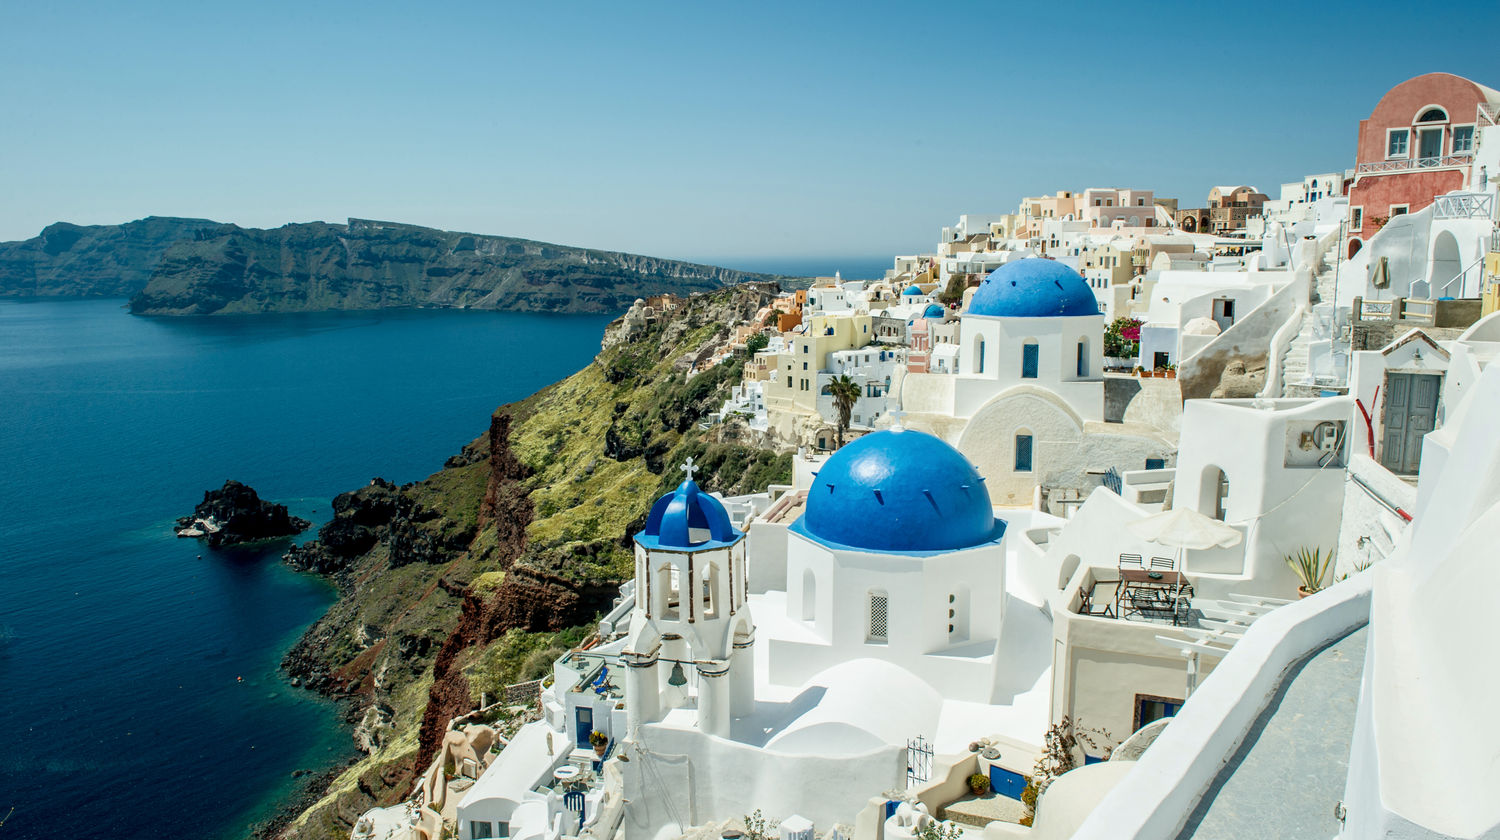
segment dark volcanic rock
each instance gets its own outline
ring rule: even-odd
[[[285,506],[261,500],[253,489],[237,481],[229,480],[218,490],[205,491],[203,500],[194,510],[193,515],[177,519],[176,530],[179,536],[204,538],[212,548],[294,535],[308,528],[311,522],[289,514]]]
[[[320,222],[292,224],[269,230],[225,226],[176,244],[165,253],[145,289],[132,299],[129,307],[134,314],[181,315],[427,307],[552,312],[617,312],[626,310],[635,299],[666,292],[682,294],[772,277],[705,265],[503,237],[449,232],[398,223],[352,219],[345,225]]]
[[[83,226],[60,222],[47,226],[39,236],[24,241],[0,242],[0,297],[128,297],[142,290],[167,249],[176,242],[193,239],[199,232],[222,227],[221,223],[200,219],[150,217],[120,225]]]

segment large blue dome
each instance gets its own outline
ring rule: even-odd
[[[687,479],[673,492],[663,495],[652,507],[643,530],[635,535],[635,540],[644,547],[678,550],[701,550],[722,547],[738,540],[743,533],[734,528],[722,503],[711,495],[702,492],[694,481]]]
[[[987,276],[972,296],[967,312],[973,315],[1009,317],[1047,317],[1100,315],[1098,304],[1093,292],[1076,271],[1057,261],[1041,258],[1026,258],[1006,263]]]
[[[1005,524],[996,520],[982,478],[962,454],[938,438],[922,432],[896,429],[869,434],[854,440],[835,453],[817,473],[808,496],[805,512],[793,529],[823,543],[878,552],[936,552],[969,548],[1000,538]]]
[[[916,285],[911,285],[902,292],[903,296],[919,296],[923,294],[922,290]]]
[[[942,305],[935,303],[931,303],[924,309],[923,317],[927,319],[936,319],[940,320],[944,318],[946,314],[946,310]]]

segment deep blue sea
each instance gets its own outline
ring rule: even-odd
[[[284,547],[218,553],[172,535],[170,525],[228,477],[242,481],[315,523],[327,520],[331,497],[381,476],[400,483],[422,478],[487,428],[490,411],[583,367],[596,352],[606,317],[469,312],[396,312],[146,319],[125,314],[122,301],[0,302],[0,821],[3,840],[48,837],[240,837],[294,788],[293,771],[323,769],[352,756],[351,742],[332,705],[285,683],[277,669],[282,654],[335,597],[320,579],[290,571],[277,558]]]

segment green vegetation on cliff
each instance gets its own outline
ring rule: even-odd
[[[444,231],[397,223],[352,219],[345,225],[320,222],[293,224],[267,230],[224,226],[177,243],[166,251],[145,287],[130,301],[133,314],[186,315],[425,307],[485,309],[545,312],[619,312],[649,294],[707,291],[741,282],[772,278],[718,267],[504,237]]]
[[[734,360],[689,377],[678,361],[728,341],[732,324],[746,322],[776,293],[775,285],[752,283],[692,296],[670,318],[626,339],[613,324],[605,350],[584,370],[494,414],[489,431],[430,478],[401,488],[380,481],[335,500],[336,516],[313,542],[287,556],[290,563],[332,575],[343,596],[288,655],[287,670],[308,686],[344,699],[367,756],[332,779],[327,789],[283,833],[292,837],[343,838],[363,810],[404,799],[451,719],[507,685],[539,676],[556,656],[582,640],[632,572],[630,535],[641,526],[652,502],[682,478],[676,467],[691,455],[702,467],[696,479],[707,489],[730,495],[756,491],[791,478],[791,455],[762,449],[744,426],[702,424],[739,379],[742,363]]]

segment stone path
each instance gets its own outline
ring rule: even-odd
[[[1341,828],[1334,816],[1335,805],[1343,798],[1353,727],[1365,657],[1367,628],[1361,628],[1322,649],[1289,675],[1189,818],[1177,840],[1233,840],[1250,837],[1328,840]]]

